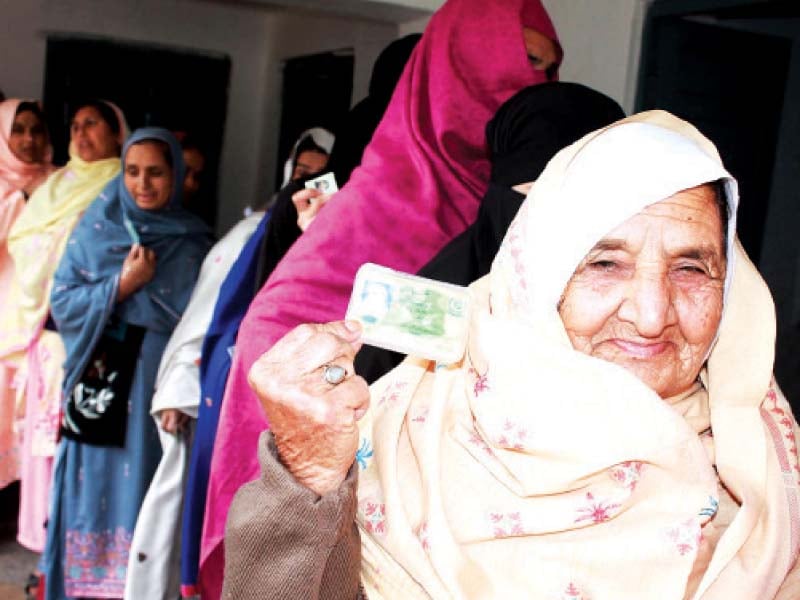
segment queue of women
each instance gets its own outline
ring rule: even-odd
[[[56,170],[41,109],[34,101],[0,102],[0,487],[20,479],[19,542],[42,555],[28,587],[31,598],[298,598],[787,599],[800,597],[800,473],[797,425],[772,373],[776,319],[768,289],[736,238],[737,185],[711,142],[690,124],[659,110],[625,118],[616,102],[581,85],[554,82],[562,53],[553,27],[539,0],[448,0],[422,35],[397,40],[377,60],[368,98],[355,107],[336,137],[321,127],[302,132],[286,164],[284,186],[268,206],[244,219],[214,245],[207,226],[185,208],[203,167],[201,149],[158,127],[129,132],[123,113],[110,102],[89,99],[71,106],[69,163]],[[463,358],[446,366],[363,346],[360,323],[342,320],[356,268],[369,261],[469,287],[475,303]],[[341,190],[332,196],[303,187],[303,181],[328,169],[335,171]],[[341,382],[324,376],[333,365],[343,369]]]

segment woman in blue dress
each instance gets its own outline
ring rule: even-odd
[[[46,598],[122,598],[131,539],[139,509],[162,452],[150,407],[158,365],[165,346],[188,301],[211,240],[207,225],[183,208],[181,194],[184,166],[180,145],[167,130],[146,127],[135,132],[122,148],[123,172],[111,182],[89,208],[72,235],[56,274],[51,298],[53,319],[66,346],[62,438],[57,452],[46,550],[43,558]],[[174,428],[177,416],[164,410],[161,427]]]

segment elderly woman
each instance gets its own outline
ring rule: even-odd
[[[463,359],[455,365],[436,365],[411,357],[369,389],[351,370],[360,330],[354,322],[298,326],[259,360],[249,374],[272,426],[259,448],[263,476],[237,494],[228,523],[226,597],[425,598],[661,598],[665,599],[796,598],[800,589],[793,569],[800,544],[798,489],[797,425],[772,376],[775,317],[769,291],[735,239],[737,183],[725,170],[713,145],[688,123],[656,111],[628,119],[588,136],[557,154],[534,185],[506,237],[488,276],[475,284],[471,331]],[[345,367],[349,376],[336,386],[323,379],[323,367],[332,363]]]
[[[52,315],[65,344],[62,437],[56,454],[53,489],[44,559],[46,599],[67,598],[122,598],[131,539],[142,500],[160,459],[161,449],[150,409],[160,357],[187,304],[210,241],[207,225],[182,207],[183,162],[179,143],[167,130],[146,127],[135,132],[123,146],[123,173],[111,182],[91,206],[72,235],[56,274],[52,294]],[[162,428],[174,431],[180,419],[177,409],[164,409],[160,414]]]
[[[64,167],[51,174],[33,193],[9,233],[8,250],[14,262],[15,273],[0,312],[0,360],[13,365],[18,405],[25,409],[25,427],[20,466],[21,494],[18,541],[29,549],[39,552],[44,548],[48,492],[57,435],[64,353],[63,343],[49,320],[49,297],[53,275],[72,231],[83,212],[102,189],[120,171],[119,150],[128,131],[124,116],[114,104],[98,100],[85,100],[75,104],[71,110],[69,160]]]

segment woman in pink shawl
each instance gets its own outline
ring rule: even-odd
[[[25,205],[27,199],[52,170],[52,149],[49,142],[43,114],[37,103],[18,99],[11,99],[0,102],[0,306],[2,306],[14,271],[14,265],[8,254],[7,241],[9,231]],[[13,370],[0,361],[0,489],[19,478],[18,436],[21,417],[18,412],[12,386]]]
[[[295,325],[304,322],[323,322],[343,317],[357,267],[369,261],[413,273],[475,219],[480,200],[488,185],[490,167],[484,137],[485,126],[500,105],[523,87],[553,79],[561,56],[554,28],[540,0],[510,0],[488,3],[482,0],[450,0],[434,15],[405,68],[386,113],[348,184],[330,200],[309,229],[289,251],[252,304],[242,324],[215,445],[201,558],[201,582],[205,597],[218,597],[222,575],[224,523],[232,497],[242,484],[257,477],[258,469],[255,452],[258,435],[267,424],[245,377],[254,360]]]

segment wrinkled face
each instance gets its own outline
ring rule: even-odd
[[[125,157],[124,174],[124,181],[125,185],[138,207],[144,210],[157,210],[166,206],[169,201],[173,184],[173,172],[165,157],[163,148],[160,143],[152,141],[131,145]]]
[[[555,42],[535,29],[523,27],[523,35],[528,57],[536,70],[545,71],[557,63],[558,59],[558,50]]]
[[[688,390],[696,380],[718,328],[722,312],[726,264],[721,219],[711,186],[701,186],[680,192],[648,207],[622,224],[598,242],[579,265],[566,287],[559,311],[570,340],[576,350],[621,366],[632,372],[664,399]]]
[[[96,108],[87,105],[77,111],[71,124],[71,141],[81,159],[87,162],[91,162],[114,157],[119,155],[119,143],[115,134]]]
[[[328,155],[324,153],[311,150],[307,150],[298,155],[292,175],[292,180],[294,181],[299,179],[319,172],[323,170],[327,164],[328,160]]]
[[[44,124],[36,114],[26,110],[17,114],[14,119],[9,137],[9,149],[21,162],[32,164],[40,163],[44,161],[47,148],[47,134]]]
[[[192,197],[199,191],[201,183],[201,178],[205,164],[205,159],[198,149],[192,148],[183,150],[183,156],[186,168],[183,184],[184,202],[185,204],[189,203]]]

